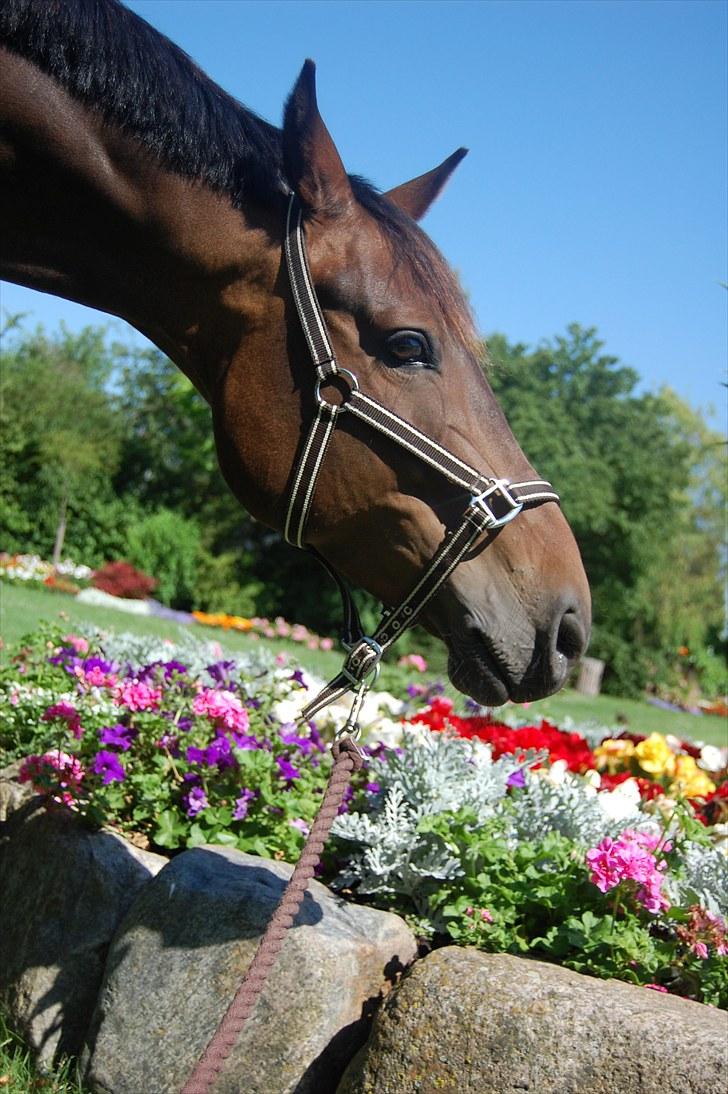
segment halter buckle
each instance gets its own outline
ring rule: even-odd
[[[357,378],[353,373],[343,367],[337,367],[335,371],[331,371],[318,379],[315,386],[315,398],[319,406],[325,406],[332,408],[341,413],[347,409],[346,403],[351,394],[360,390]],[[331,403],[322,396],[321,389],[326,386],[333,386],[338,390],[342,400],[339,404]],[[337,381],[342,379],[346,381],[344,385],[338,386]],[[343,389],[348,385],[348,390]]]
[[[373,678],[369,681],[368,686],[375,682],[378,677],[380,669],[380,662],[383,652],[382,648],[372,637],[364,636],[354,644],[347,647],[348,656],[341,671],[343,675],[347,677],[352,685],[360,685],[373,673]]]
[[[519,501],[507,490],[510,483],[508,479],[495,479],[490,486],[480,493],[471,497],[470,505],[485,515],[487,521],[486,528],[491,529],[499,528],[513,520],[521,511],[524,503]]]

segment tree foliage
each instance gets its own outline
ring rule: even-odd
[[[725,450],[697,413],[669,390],[654,394],[638,392],[639,374],[605,353],[595,331],[572,324],[565,334],[532,350],[496,335],[488,339],[492,366],[488,377],[524,450],[538,470],[555,484],[583,555],[593,594],[595,627],[591,651],[608,662],[606,684],[624,692],[639,690],[649,679],[667,674],[680,649],[718,641],[723,623],[723,606],[719,591],[725,566],[719,516],[725,505]]]
[[[40,329],[29,335],[5,333],[6,346],[0,355],[0,456],[3,468],[0,483],[0,500],[4,534],[11,549],[22,547],[26,536],[47,549],[68,530],[68,545],[79,552],[90,550],[94,562],[100,554],[83,531],[91,519],[95,522],[106,504],[114,508],[115,499],[108,476],[119,461],[122,428],[107,389],[114,364],[106,348],[104,329],[87,328],[77,335],[64,330],[52,339]]]

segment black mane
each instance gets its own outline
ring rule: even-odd
[[[204,180],[213,188],[228,193],[237,207],[246,192],[262,198],[281,188],[282,160],[280,130],[253,114],[215,84],[181,49],[116,0],[0,0],[0,43],[29,60],[62,85],[74,97],[101,113],[105,119],[133,135],[164,164],[183,176]]]
[[[169,169],[187,178],[202,180],[214,189],[228,194],[234,206],[240,208],[247,197],[265,202],[289,189],[284,176],[281,130],[258,117],[213,82],[186,53],[117,0],[0,0],[0,44],[29,60],[63,86],[73,96],[134,137]],[[416,280],[433,298],[464,341],[470,343],[474,336],[470,314],[454,275],[427,236],[367,181],[350,175],[356,199],[380,224],[398,258],[409,263]]]

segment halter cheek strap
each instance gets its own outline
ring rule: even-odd
[[[301,718],[306,720],[351,689],[359,693],[344,731],[349,736],[355,728],[364,683],[378,668],[382,656],[421,613],[428,602],[484,533],[492,532],[514,519],[525,508],[560,499],[549,482],[539,479],[513,483],[506,479],[495,479],[481,473],[359,388],[356,376],[338,365],[308,267],[302,224],[302,209],[295,194],[290,194],[284,248],[293,297],[315,371],[316,412],[297,459],[284,527],[284,537],[294,546],[306,549],[305,532],[321,466],[340,415],[348,412],[431,467],[468,495],[460,524],[446,533],[445,538],[411,592],[394,608],[386,611],[373,637],[364,635],[351,594],[341,577],[317,551],[313,551],[337,583],[344,608],[343,643],[349,654],[341,671],[302,712]],[[328,387],[337,389],[341,402],[331,402],[323,396]]]

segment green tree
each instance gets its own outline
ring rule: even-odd
[[[0,529],[11,547],[22,537],[29,536],[30,542],[25,544],[53,555],[54,562],[60,559],[70,522],[90,501],[113,501],[109,477],[118,460],[122,428],[107,389],[114,363],[106,348],[104,329],[88,328],[76,335],[64,330],[51,338],[40,328],[30,335],[17,328],[6,336],[0,358],[0,401],[3,427]]]
[[[665,675],[679,645],[706,643],[720,615],[719,576],[721,560],[713,512],[718,492],[717,450],[697,414],[671,392],[638,394],[638,374],[604,352],[595,330],[573,325],[563,335],[532,350],[494,334],[488,341],[492,366],[488,376],[520,442],[537,469],[555,483],[583,556],[594,600],[594,633],[591,650],[609,663],[604,685],[620,692],[634,692]]]

